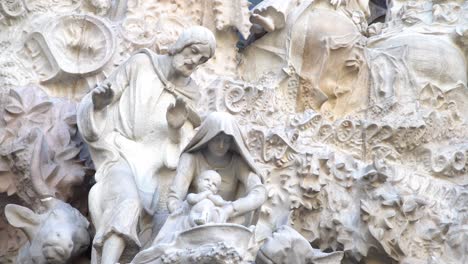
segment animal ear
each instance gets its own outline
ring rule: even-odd
[[[5,208],[5,215],[9,223],[13,226],[22,229],[26,234],[30,240],[31,240],[34,235],[35,226],[36,228],[40,223],[40,216],[35,213],[31,210],[25,207],[13,204],[8,204]]]

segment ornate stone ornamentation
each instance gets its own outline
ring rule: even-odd
[[[110,264],[121,263],[163,263],[288,264],[295,263],[450,264],[468,263],[468,73],[467,69],[468,4],[461,0],[249,0],[62,0],[5,0],[0,2],[0,212],[0,263]]]
[[[34,68],[40,70],[46,70],[49,72],[38,72],[41,77],[41,82],[49,82],[55,79],[66,78],[73,78],[74,75],[80,76],[87,75],[91,75],[101,70],[102,68],[111,58],[115,49],[114,38],[113,33],[107,24],[99,18],[88,15],[65,15],[44,24],[42,31],[33,32],[26,44],[33,60],[35,64]]]
[[[23,237],[11,250],[19,250],[15,263],[66,263],[78,256],[86,250],[89,244],[88,221],[79,211],[63,201],[76,201],[80,194],[75,192],[83,191],[82,186],[87,171],[83,147],[83,143],[79,137],[76,125],[76,104],[69,101],[49,97],[40,88],[33,86],[27,86],[10,90],[4,106],[2,122],[7,125],[2,129],[2,145],[0,153],[1,174],[1,191],[12,197],[18,197],[14,201],[25,206],[10,204],[5,207],[5,213],[6,219],[11,225],[24,231],[29,242],[25,242]]]

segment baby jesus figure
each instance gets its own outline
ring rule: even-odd
[[[220,216],[220,209],[225,205],[231,203],[224,200],[221,196],[217,195],[221,181],[221,177],[215,170],[206,170],[196,177],[195,182],[195,191],[198,193],[191,193],[187,195],[186,201],[191,207],[189,215],[189,222],[192,227],[203,225],[207,223],[218,223],[223,222]]]

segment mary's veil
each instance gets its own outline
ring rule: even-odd
[[[241,156],[253,172],[261,177],[260,172],[246,146],[245,141],[238,124],[234,117],[230,114],[225,112],[213,112],[208,115],[199,128],[197,132],[189,143],[185,148],[183,152],[194,152],[203,149],[210,140],[220,133],[223,133],[227,135],[232,136],[234,145],[230,147],[233,152],[234,151]]]

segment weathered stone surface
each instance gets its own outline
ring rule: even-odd
[[[461,0],[428,1],[385,0],[263,0],[249,7],[247,0],[224,1],[218,0],[4,0],[0,4],[0,263],[188,263],[468,263],[468,131],[468,89],[467,84],[468,4]],[[70,248],[60,241],[72,236]],[[62,240],[54,238],[56,233],[63,234]],[[55,240],[53,247],[41,246]]]

